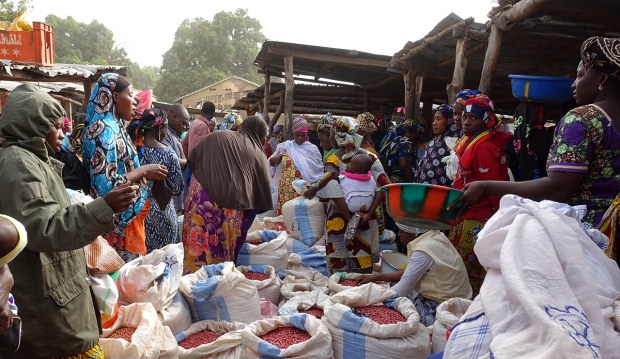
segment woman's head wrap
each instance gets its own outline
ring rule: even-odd
[[[284,129],[284,125],[282,124],[278,124],[274,126],[272,132],[275,135],[280,134],[283,130]]]
[[[292,125],[292,129],[293,133],[306,133],[310,130],[309,129],[308,123],[305,118],[301,117],[295,117],[293,120]]]
[[[94,87],[89,100],[87,108],[86,125],[87,126],[99,120],[101,120],[109,116],[113,118],[114,103],[112,94],[121,92],[131,85],[125,77],[115,73],[106,73],[100,77]]]
[[[446,104],[442,104],[436,108],[436,112],[437,111],[441,113],[449,120],[453,118],[453,109],[450,105]]]
[[[497,127],[499,123],[499,120],[494,111],[494,104],[487,96],[483,97],[473,98],[465,101],[465,108],[464,113],[472,113],[479,117],[485,124],[486,129],[489,129]]]
[[[581,59],[583,64],[586,69],[594,68],[599,71],[620,80],[620,38],[592,37],[586,40],[585,40],[581,47]]]
[[[155,107],[151,109],[147,109],[143,111],[140,122],[140,128],[144,130],[153,129],[168,123],[167,117],[165,112],[163,109]]]
[[[407,131],[411,131],[417,133],[423,133],[425,130],[424,126],[419,124],[415,123],[415,121],[411,119],[407,119],[400,125],[396,127],[394,131],[395,131],[397,135],[404,135]]]
[[[230,111],[224,116],[224,117],[222,124],[221,123],[222,129],[231,130],[235,130],[241,125],[242,121],[240,116],[236,112]]]
[[[324,131],[325,132],[330,132],[332,127],[334,120],[333,120],[331,112],[326,113],[328,114],[323,115],[320,117],[320,121],[317,127],[317,131],[320,132]]]
[[[68,137],[69,140],[73,149],[77,151],[81,149],[82,145],[82,136],[84,128],[84,123],[80,123],[76,124],[71,133]]]
[[[355,118],[349,117],[344,116],[337,119],[333,124],[333,128],[335,132],[335,138],[337,143],[339,147],[344,147],[348,152],[355,148],[359,147],[362,141],[362,137],[356,134],[359,128],[359,124]]]
[[[487,96],[477,90],[465,89],[463,89],[457,93],[455,103],[454,101],[453,107],[464,107],[465,101],[472,98],[478,98],[476,97]]]
[[[375,117],[369,112],[365,112],[358,115],[357,120],[360,124],[360,128],[359,129],[363,131],[367,135],[371,135],[377,131],[377,127],[375,123]]]

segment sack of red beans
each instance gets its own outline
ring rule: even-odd
[[[458,323],[460,318],[465,314],[472,302],[471,300],[459,298],[453,298],[441,303],[436,309],[436,319],[433,325],[432,332],[432,353],[444,351],[450,333],[453,327]]]
[[[273,358],[333,358],[333,352],[331,346],[332,341],[330,333],[320,320],[311,315],[303,314],[297,314],[288,316],[281,316],[262,320],[249,324],[242,332],[242,341],[243,347],[240,358],[244,359]]]
[[[303,292],[309,292],[317,290],[327,294],[329,293],[329,289],[327,286],[328,282],[328,278],[316,271],[310,270],[287,270],[283,272],[284,279],[282,279],[281,295],[286,299],[289,299]]]
[[[187,301],[190,308],[193,322],[208,320],[249,323],[261,319],[261,314],[258,291],[255,285],[238,270],[232,262],[223,263],[204,266],[195,272],[182,277],[180,282],[179,289]]]
[[[329,277],[328,286],[330,290],[330,295],[332,295],[351,288],[357,286],[357,281],[364,275],[362,274],[356,273],[336,272]],[[383,282],[379,283],[374,283],[384,288],[389,289],[391,284]]]
[[[403,297],[399,297],[397,293],[373,283],[369,283],[358,287],[353,287],[333,295],[330,299],[334,304],[326,308],[322,321],[328,328],[332,336],[332,346],[335,359],[362,359],[367,358],[396,359],[400,358],[423,359],[431,354],[430,331],[420,323],[420,317],[410,299]]]
[[[105,358],[117,358],[121,359],[128,358],[173,358],[177,356],[178,345],[172,333],[168,327],[163,326],[159,319],[154,307],[151,303],[136,303],[120,307],[116,321],[108,329],[103,329],[103,333],[100,339],[100,343],[105,353]]]
[[[278,277],[274,268],[268,265],[250,265],[248,266],[238,266],[237,269],[247,277],[256,286],[260,298],[263,298],[268,300],[277,306],[279,304],[280,296],[281,281]]]
[[[320,319],[323,315],[325,307],[330,304],[330,299],[328,295],[320,291],[315,291],[311,292],[303,292],[295,296],[286,302],[282,304],[278,312],[278,315],[289,315],[299,313],[306,313],[311,314]]]
[[[232,323],[221,321],[204,320],[193,324],[183,332],[175,334],[175,338],[179,344],[178,355],[179,359],[199,358],[222,359],[232,359],[239,358],[241,351],[241,331],[246,325],[238,322]]]
[[[247,234],[246,242],[240,249],[237,258],[236,265],[249,265],[256,264],[271,265],[278,272],[286,269],[288,258],[288,252],[286,247],[287,233],[283,231],[279,232],[270,230],[262,230]],[[258,244],[249,243],[256,241]]]

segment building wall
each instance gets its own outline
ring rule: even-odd
[[[217,111],[221,111],[224,112],[230,110],[237,100],[245,96],[248,91],[254,90],[257,86],[251,84],[236,78],[230,78],[186,97],[182,98],[181,102],[184,106],[191,107],[199,107],[203,102],[210,101],[214,103]]]

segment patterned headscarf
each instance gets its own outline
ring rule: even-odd
[[[499,120],[494,111],[494,105],[492,101],[487,97],[485,98],[479,97],[470,99],[465,102],[465,108],[464,113],[472,113],[479,117],[485,124],[485,129],[491,129],[497,127],[499,124]]]
[[[377,127],[375,123],[375,117],[369,112],[365,112],[358,115],[357,120],[360,124],[360,128],[359,129],[365,132],[366,136],[369,136],[373,134],[377,131]]]
[[[87,111],[87,115],[85,121],[87,126],[99,120],[102,120],[110,115],[113,116],[114,104],[112,94],[121,92],[131,85],[125,77],[115,73],[106,73],[101,76],[97,82],[88,102]]]
[[[359,128],[359,124],[355,118],[343,116],[334,121],[333,126],[336,141],[339,147],[343,147],[345,149],[345,153],[342,158],[345,161],[355,155],[361,144],[362,138],[357,132]]]
[[[241,125],[242,121],[241,117],[237,113],[233,111],[229,111],[224,117],[223,121],[221,125],[222,129],[231,130],[236,130]]]
[[[145,109],[141,117],[140,128],[144,130],[153,129],[168,123],[165,111],[162,109],[156,107],[152,109]]]
[[[74,126],[72,133],[68,136],[68,138],[74,150],[77,151],[81,150],[82,144],[82,136],[84,128],[84,123],[79,123]]]
[[[447,124],[446,129],[442,135],[446,135],[450,137],[455,137],[453,136],[459,137],[460,131],[454,121],[453,116],[454,112],[453,111],[453,107],[447,104],[443,104],[438,106],[436,110],[442,113],[447,119]]]
[[[586,69],[594,68],[599,71],[614,77],[620,80],[620,38],[592,37],[586,40],[585,40],[581,47],[581,57],[583,65]]]
[[[469,100],[467,99],[482,97],[480,96],[486,97],[486,95],[485,95],[478,90],[464,89],[457,93],[455,103],[454,101],[453,107],[457,108],[462,107],[460,108],[464,107],[465,101]]]
[[[272,134],[276,135],[281,133],[283,130],[284,129],[284,125],[282,124],[278,124],[273,127]]]
[[[332,116],[331,112],[326,113],[328,114],[320,116],[320,121],[317,127],[317,132],[325,131],[326,132],[330,132],[334,121],[332,117]]]
[[[424,126],[421,125],[417,123],[413,120],[411,119],[407,119],[400,125],[396,127],[394,131],[395,131],[398,136],[404,135],[407,131],[412,131],[418,133],[423,133],[425,130]]]
[[[436,108],[436,111],[440,112],[449,120],[453,118],[453,109],[450,105],[446,104],[442,104]]]
[[[309,129],[308,123],[305,118],[301,117],[295,117],[293,120],[292,125],[292,129],[293,133],[306,133],[310,130]]]

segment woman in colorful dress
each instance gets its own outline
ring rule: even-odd
[[[463,115],[463,130],[468,139],[457,153],[459,160],[459,167],[452,187],[461,190],[466,185],[478,181],[491,180],[508,181],[508,164],[504,150],[511,138],[510,134],[499,131],[499,121],[494,112],[493,102],[488,98],[479,97],[465,101],[465,107]],[[473,250],[477,235],[487,221],[499,208],[499,198],[495,196],[487,196],[478,203],[469,207],[456,225],[451,228],[449,239],[461,255],[467,269],[470,281],[475,297],[478,293],[486,272],[479,262]]]
[[[166,146],[161,143],[166,134],[168,123],[165,112],[158,108],[144,110],[139,125],[144,137],[142,165],[157,164],[162,165],[168,169],[168,173],[164,181],[171,192],[172,196],[180,195],[183,188],[183,177],[177,155],[172,148]],[[149,210],[145,220],[146,240],[147,253],[173,243],[177,243],[179,238],[176,212],[172,199],[168,202],[165,208],[161,209],[152,191],[149,196]],[[150,182],[151,188],[154,182]]]
[[[126,77],[113,73],[106,73],[100,77],[95,85],[88,104],[82,151],[84,164],[89,172],[92,198],[97,198],[106,194],[112,189],[131,183],[138,184],[141,188],[133,206],[116,218],[116,227],[114,231],[103,235],[126,262],[146,253],[144,222],[148,209],[147,201],[148,195],[146,180],[163,180],[168,172],[164,166],[153,164],[141,167],[137,155],[137,151],[125,130],[124,121],[131,121],[133,108],[132,87]]]
[[[324,164],[327,158],[338,149],[332,146],[331,137],[331,131],[333,120],[331,112],[325,115],[321,116],[320,121],[317,127],[317,134],[323,153],[322,158]]]
[[[293,187],[292,182],[298,179],[302,179],[308,183],[313,184],[323,177],[323,168],[322,157],[317,147],[308,141],[308,133],[309,127],[307,122],[303,117],[298,117],[293,120],[292,128],[294,140],[289,140],[278,145],[276,151],[268,160],[274,174],[272,181],[277,184],[278,196],[276,211],[278,215],[282,215],[282,206],[287,202],[299,196]]]
[[[263,147],[267,140],[268,126],[260,117],[250,116],[240,126],[239,131],[217,131],[202,139],[188,159],[193,173],[185,203],[185,212],[183,233],[184,259],[184,273],[192,273],[204,265],[213,264],[229,261],[236,261],[238,253],[246,238],[247,232],[257,214],[273,208],[269,187],[269,178],[267,160],[263,152]]]
[[[444,104],[439,106],[436,110],[432,126],[434,137],[427,145],[423,156],[416,170],[416,182],[446,186],[450,187],[453,181],[446,176],[446,164],[441,160],[450,154],[450,150],[445,139],[458,137],[459,130],[453,120],[453,109],[448,105]]]
[[[481,198],[490,195],[500,196],[510,193],[536,200],[548,199],[573,205],[586,205],[587,211],[583,221],[595,226],[599,226],[605,212],[612,204],[620,190],[620,39],[614,38],[593,37],[586,40],[581,46],[581,61],[577,68],[577,77],[573,85],[573,95],[579,107],[568,112],[557,126],[549,156],[548,167],[548,177],[529,181],[505,183],[499,182],[485,182],[475,183],[465,187],[465,193],[460,200],[467,207],[479,202]],[[616,234],[616,238],[609,238],[613,243],[608,250],[608,256],[618,259],[618,239]]]
[[[365,150],[377,156],[378,153],[372,142],[372,136],[378,129],[375,123],[375,116],[369,112],[365,112],[358,115],[357,120],[359,122],[359,126],[358,133],[363,139],[360,147]]]
[[[329,199],[326,227],[327,227],[327,262],[329,270],[368,273],[372,272],[373,255],[378,255],[379,241],[378,222],[374,214],[382,201],[374,201],[372,207],[367,209],[366,213],[370,220],[360,221],[354,237],[348,244],[345,238],[345,231],[352,216],[346,205],[342,189],[337,183],[340,173],[345,170],[350,159],[357,154],[368,154],[373,160],[371,172],[378,188],[390,183],[378,158],[364,149],[358,148],[361,141],[361,136],[357,134],[359,125],[356,119],[349,117],[341,117],[334,122],[331,133],[333,146],[339,149],[328,157],[325,166],[325,176],[319,181],[319,185],[306,191],[305,196],[311,198],[316,194],[323,199]],[[384,197],[378,196],[379,200]]]
[[[384,161],[391,183],[413,183],[415,179],[415,170],[417,166],[418,159],[417,150],[417,141],[424,132],[424,127],[416,123],[412,120],[406,120],[391,131],[383,141],[380,153]]]

